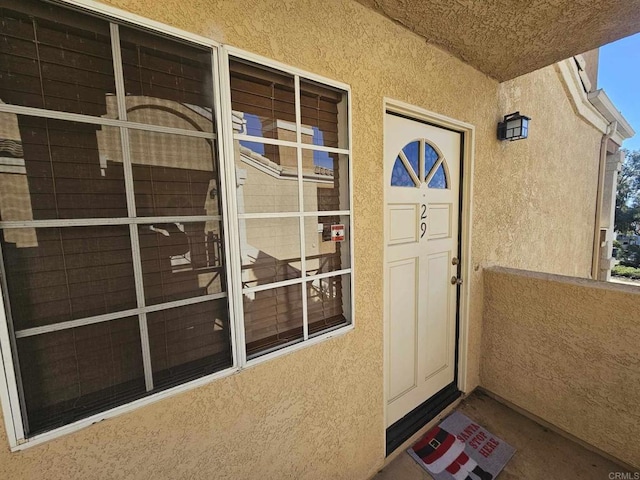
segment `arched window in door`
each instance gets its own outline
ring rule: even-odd
[[[419,139],[411,142],[401,149],[397,157],[392,170],[391,181],[391,186],[402,187],[415,187],[419,188],[425,182],[428,188],[437,189],[445,189],[449,188],[449,176],[446,161],[442,155],[437,149],[424,139]]]

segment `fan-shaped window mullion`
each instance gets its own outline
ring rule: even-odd
[[[437,170],[443,163],[443,158],[439,158],[429,171],[425,179],[425,183],[429,183],[435,174]]]
[[[425,178],[426,173],[425,168],[425,141],[421,139],[420,143],[419,156],[419,178],[421,179]]]
[[[446,161],[441,158],[433,167],[429,173],[425,181],[430,189],[449,189],[449,173]]]
[[[415,184],[417,186],[419,186],[421,182],[406,156],[403,151],[400,151],[399,156],[404,165]]]
[[[405,187],[414,188],[416,187],[415,183],[402,159],[398,155],[394,164],[391,175],[391,186],[398,187]]]

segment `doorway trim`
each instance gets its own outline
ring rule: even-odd
[[[438,127],[460,132],[462,140],[461,152],[460,217],[460,228],[459,235],[461,256],[460,273],[464,281],[460,287],[460,294],[458,308],[458,330],[456,383],[459,392],[468,393],[467,384],[469,316],[472,271],[471,256],[472,200],[474,168],[475,126],[398,100],[383,97],[383,146],[386,141],[386,113],[393,113]],[[386,392],[387,372],[388,333],[389,321],[387,308],[388,304],[387,278],[383,275],[383,317],[384,321],[383,380],[382,386],[384,402],[382,426],[386,437],[387,396]],[[383,154],[383,205],[387,203],[387,179],[391,173]],[[387,238],[389,225],[385,214],[383,221],[384,238]],[[383,250],[383,265],[387,263],[387,251],[386,246]]]

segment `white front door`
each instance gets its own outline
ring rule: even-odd
[[[386,370],[387,427],[391,425],[455,380],[457,300],[459,201],[461,133],[452,131],[391,114],[386,114],[385,134],[386,230],[386,313],[387,317]]]

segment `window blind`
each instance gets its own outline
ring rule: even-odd
[[[122,319],[18,339],[17,343],[23,390],[26,401],[28,430],[35,433],[67,424],[84,417],[135,399],[145,394],[145,387],[139,328],[137,316]]]
[[[235,365],[231,346],[235,320],[229,317],[223,213],[214,102],[214,82],[227,81],[216,76],[212,49],[132,26],[51,2],[34,0],[0,1],[0,237],[3,295],[17,376],[16,394],[21,397],[19,417],[27,438]],[[242,277],[232,279],[242,286],[246,344],[236,346],[237,359],[252,358],[350,323],[350,206],[346,92],[273,68],[232,57],[230,64],[232,118],[221,120],[246,136],[234,142],[236,182],[225,187],[228,193],[238,188],[239,233],[232,232],[242,254]],[[334,225],[346,226],[344,243],[331,241]],[[296,133],[296,114],[301,113],[302,130]],[[264,143],[270,139],[288,142],[286,146]]]
[[[264,219],[258,214],[264,206],[263,194],[297,197],[297,184],[283,178],[286,167],[295,182],[298,168],[296,152],[290,147],[270,146],[257,140],[239,142],[244,161],[236,160],[236,168],[241,169],[246,177],[238,200],[243,206],[250,205],[255,218],[241,219],[241,229],[246,229],[247,252],[243,255],[244,287],[256,286],[349,268],[349,259],[342,254],[349,246],[324,238],[321,231],[340,221],[340,216],[311,218],[310,229],[300,236],[298,218]],[[301,340],[303,336],[303,317],[302,288],[307,290],[307,312],[310,335],[347,322],[343,311],[342,278],[336,277],[329,288],[321,289],[310,282],[244,294],[244,319],[247,355],[251,357],[269,351],[279,345]],[[241,115],[246,124],[246,134],[254,136],[296,142],[294,77],[277,71],[256,66],[243,61],[230,59],[230,76],[232,109]],[[300,101],[303,143],[340,148],[341,130],[345,128],[345,93],[308,81],[300,80]],[[305,150],[302,155],[304,189],[305,211],[337,211],[344,207],[342,196],[347,183],[342,183],[341,172],[347,165],[338,154]],[[271,180],[260,173],[251,161],[251,155],[264,165],[272,163],[281,167]],[[300,207],[296,199],[263,211],[297,211]],[[307,245],[307,272],[300,272],[299,244],[303,240]],[[323,248],[321,255],[312,252]],[[322,230],[317,232],[318,225],[322,225]]]
[[[155,110],[166,111],[171,108],[171,116],[181,116],[183,120],[179,125],[170,125],[190,129],[211,131],[212,127],[213,91],[211,57],[209,52],[179,42],[125,27],[121,27],[119,31],[128,114],[130,120],[166,125],[167,115],[158,114]],[[206,127],[202,126],[203,119],[199,118],[197,122],[189,115],[185,114],[181,106],[204,108],[209,114]]]
[[[23,0],[12,3],[11,8],[0,6],[0,39],[0,73],[2,80],[0,90],[0,99],[5,103],[99,116],[106,114],[105,96],[115,94],[115,83],[108,21],[73,12],[62,12],[60,8],[53,5],[32,0]]]
[[[230,64],[232,109],[255,117],[257,121],[247,120],[247,134],[261,137],[272,138],[277,138],[277,130],[274,126],[278,119],[295,124],[295,97],[294,80],[292,76],[273,70],[256,67],[247,63],[231,59]],[[295,133],[291,139],[295,141]]]
[[[221,215],[213,111],[212,50],[121,26],[119,32],[128,120],[150,125],[147,130],[129,129],[128,151],[123,150],[120,127],[3,113],[3,143],[12,147],[0,151],[0,159],[10,154],[12,169],[0,173],[2,185],[20,186],[0,191],[0,220],[30,222],[28,227],[0,229],[10,317],[16,338],[27,434],[32,435],[116,406],[164,388],[227,368],[232,364]],[[118,117],[109,22],[43,2],[26,0],[0,7],[0,100],[5,103],[100,117]],[[125,158],[130,159],[136,217],[153,217],[130,227],[125,176]],[[184,301],[196,302],[141,314],[137,294],[141,289],[145,306]],[[149,342],[152,390],[146,380],[142,344]],[[184,129],[183,135],[154,132],[155,125]],[[192,130],[212,134],[206,138],[187,135]],[[136,282],[136,257],[143,282]],[[209,220],[189,220],[193,216],[208,216]],[[139,323],[148,325],[143,337]]]

